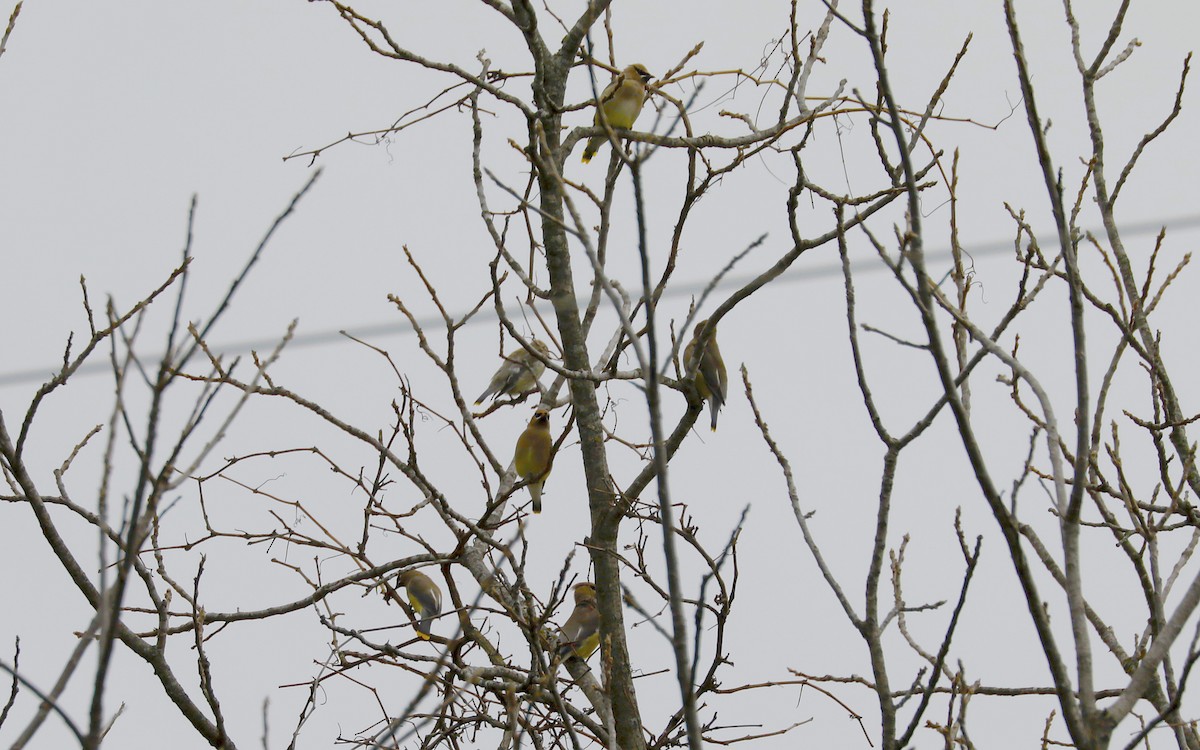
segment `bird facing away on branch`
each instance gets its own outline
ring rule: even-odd
[[[441,614],[442,596],[440,589],[427,575],[415,570],[405,570],[400,573],[397,580],[398,584],[405,587],[409,602],[418,618],[414,626],[417,635],[424,640],[430,640],[430,624],[433,618]]]
[[[602,127],[602,118],[614,130],[631,128],[639,115],[647,95],[646,85],[653,77],[642,64],[634,64],[627,67],[604,89],[599,98],[594,123],[596,127]],[[583,163],[588,163],[607,139],[606,132],[589,138],[582,156]]]
[[[711,418],[711,430],[716,431],[719,412],[726,400],[728,380],[726,368],[717,344],[715,327],[703,352],[696,352],[697,340],[708,321],[704,319],[695,326],[692,339],[686,346],[684,354],[684,365],[687,370],[695,369],[695,384],[698,392],[702,399],[709,402]]]
[[[521,348],[503,357],[503,362],[492,377],[487,389],[476,399],[475,404],[478,405],[491,395],[493,401],[501,396],[519,396],[532,388],[545,370],[544,362],[528,350]],[[530,342],[530,347],[544,358],[548,358],[551,354],[546,344],[536,338]]]
[[[564,660],[573,655],[585,660],[595,651],[599,644],[599,633],[600,615],[597,608],[595,585],[587,581],[575,585],[573,589],[575,604],[574,610],[560,631],[561,636],[556,650],[560,659]]]
[[[552,440],[549,423],[549,412],[543,409],[537,409],[527,427],[518,439],[514,457],[514,467],[519,477],[528,482],[528,487],[532,500],[534,514],[542,512],[541,497],[543,486],[552,466]]]

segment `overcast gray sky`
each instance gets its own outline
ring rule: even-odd
[[[372,54],[325,3],[27,0],[0,66],[0,407],[10,424],[20,420],[40,379],[59,363],[69,332],[86,333],[78,278],[84,275],[94,306],[108,294],[125,307],[161,282],[180,259],[191,196],[198,196],[186,316],[203,317],[314,166],[285,156],[389,125],[450,85],[446,78]],[[424,398],[445,409],[451,400],[386,294],[398,294],[423,318],[436,314],[400,249],[413,251],[451,311],[465,311],[487,293],[493,248],[481,224],[471,176],[469,114],[449,112],[376,143],[342,143],[315,160],[324,174],[274,239],[230,315],[209,337],[217,349],[266,348],[297,318],[300,340],[273,370],[275,379],[370,432],[387,428],[396,381],[380,356],[332,333],[344,329],[389,350]],[[745,363],[830,557],[858,599],[873,528],[881,452],[854,384],[835,247],[806,255],[793,279],[764,291],[724,320],[720,339],[731,374]],[[789,667],[813,674],[867,674],[866,654],[803,549],[778,469],[758,436],[739,383],[715,433],[695,434],[672,465],[673,487],[714,549],[722,544],[745,505],[752,506],[741,544],[740,590],[727,648],[734,662],[725,685],[787,679]],[[998,1],[895,3],[890,36],[891,68],[900,100],[922,107],[969,32],[975,37],[941,113],[979,123],[934,123],[929,134],[947,152],[961,147],[959,224],[963,245],[977,250],[975,310],[985,322],[1006,309],[1015,275],[1006,200],[1048,238],[1051,230]],[[913,534],[907,593],[913,604],[955,597],[953,510],[963,505],[968,533],[988,536],[979,586],[955,646],[972,676],[990,685],[1049,684],[1010,568],[945,415],[898,476],[895,536]],[[305,696],[304,683],[327,655],[327,635],[309,610],[219,636],[210,647],[233,736],[246,748],[259,741],[262,700],[270,699],[272,747],[284,747]],[[615,3],[617,57],[662,73],[702,40],[697,70],[752,69],[787,26],[787,2]],[[0,620],[0,659],[20,635],[23,672],[52,681],[91,613],[41,541],[28,507],[0,506],[6,616]],[[678,286],[662,313],[682,320],[695,289],[763,232],[768,237],[735,274],[761,271],[790,246],[783,210],[790,173],[780,157],[751,161],[704,200],[685,237]],[[1106,78],[1101,104],[1111,151],[1124,156],[1169,110],[1183,59],[1194,43],[1200,10],[1194,2],[1136,4],[1121,39],[1143,42],[1130,61]],[[1174,221],[1165,267],[1196,245],[1200,163],[1194,87],[1177,124],[1149,151],[1123,197],[1120,215],[1144,260],[1157,224]],[[479,2],[363,3],[416,52],[473,69],[480,49],[503,71],[528,70],[518,34]],[[1057,3],[1019,3],[1041,109],[1068,185],[1078,181],[1087,144],[1062,10]],[[863,747],[866,741],[844,710],[815,694],[786,689],[722,699],[721,722],[775,729],[813,716],[814,722],[762,746]],[[312,553],[226,544],[209,551],[207,589],[213,610],[260,607],[302,597],[305,584],[270,558],[306,565]],[[529,526],[531,584],[548,592],[566,556],[588,530],[578,450],[569,441],[547,486],[546,511]],[[204,470],[242,452],[322,444],[350,467],[372,465],[370,453],[282,404],[254,404]],[[92,426],[107,421],[112,376],[82,375],[47,403],[28,450],[41,482]],[[127,704],[108,741],[115,748],[158,748],[166,736],[193,736],[143,664],[120,652],[109,708]],[[869,336],[866,354],[876,394],[898,428],[925,411],[938,390],[926,354]],[[837,190],[861,190],[879,180],[866,119],[852,116],[820,125],[805,157],[815,180]],[[325,522],[352,535],[361,521],[361,497],[309,467],[284,461],[233,472],[248,484],[312,504]],[[1069,333],[1059,293],[1039,303],[1022,335],[1022,352],[1069,404]],[[373,696],[344,681],[327,684],[301,747],[328,747],[378,718]],[[1050,703],[978,698],[972,707],[980,747],[1033,746]],[[859,272],[859,320],[913,338],[919,321],[861,242],[851,249]],[[1013,474],[1023,458],[1029,433],[988,366],[976,377],[980,418],[994,426],[988,446],[997,468]],[[667,247],[679,201],[683,159],[663,152],[647,168],[650,252]],[[810,91],[831,93],[840,79],[874,96],[868,49],[845,29],[835,29]],[[1195,274],[1190,268],[1160,314],[1169,358],[1180,373],[1195,365]],[[713,79],[697,98],[693,122],[699,131],[732,132],[723,108],[770,120],[757,92]],[[458,341],[464,391],[474,397],[497,363],[494,315],[486,310]],[[630,289],[638,283],[627,181],[621,183],[612,273]],[[505,139],[522,133],[507,112],[490,125],[483,158],[519,187],[525,174]],[[246,492],[229,485],[208,500],[233,524],[263,524],[265,509]],[[665,672],[640,681],[649,726],[673,705],[674,678]],[[633,649],[648,674],[669,668],[670,654],[650,627],[632,630]],[[447,489],[477,501],[478,482],[457,456],[432,471]],[[524,411],[487,418],[483,433],[504,453],[524,425]],[[634,388],[613,386],[621,423],[642,437],[645,406]],[[411,674],[374,667],[371,676],[399,706],[420,684]],[[925,198],[933,252],[947,246],[945,190]],[[87,507],[100,458],[94,444],[73,471],[77,500]],[[1113,2],[1078,8],[1092,48]],[[872,723],[876,711],[869,691],[842,685],[837,694]],[[176,540],[197,520],[195,498],[186,487],[176,510]],[[352,627],[378,627],[400,612],[364,604]],[[572,158],[567,176],[600,186],[606,158],[585,167]],[[1144,625],[1115,606],[1106,611],[1128,642]],[[829,209],[815,202],[801,214],[814,233],[829,228]],[[424,455],[454,452],[453,439],[430,427]],[[83,718],[89,680],[80,678],[63,703]],[[156,353],[168,310],[149,321],[143,352]],[[7,743],[34,705],[26,695],[0,740]],[[940,614],[913,626],[931,640],[945,624]],[[804,27],[818,23],[822,5],[801,2]],[[571,102],[588,98],[583,69],[572,80]],[[636,464],[618,453],[613,473],[627,481]],[[37,747],[67,741],[61,727],[49,726]],[[76,544],[92,544],[90,530],[67,523]],[[588,124],[590,109],[567,117],[570,126]],[[418,551],[397,538],[393,559]],[[683,410],[682,398],[669,393],[669,414]],[[583,7],[578,0],[561,4],[567,18]],[[587,575],[582,549],[573,567]],[[1121,387],[1144,389],[1133,375]],[[939,744],[930,731],[917,744]]]

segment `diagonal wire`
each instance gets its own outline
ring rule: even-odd
[[[1131,236],[1155,234],[1165,227],[1177,231],[1200,227],[1200,214],[1126,223],[1121,227],[1122,233]],[[842,277],[841,263],[837,261],[792,269],[781,275],[772,284],[806,282],[833,277]],[[43,382],[57,371],[58,365],[48,365],[0,373],[0,387],[22,384]],[[347,329],[327,330],[293,335],[289,350],[304,347],[318,347],[346,341]],[[986,242],[963,247],[963,253],[973,259],[1013,252],[1012,238]],[[353,327],[354,337],[367,338],[411,333],[411,329],[399,329],[393,320]],[[276,345],[278,337],[235,341],[223,346],[211,347],[217,351],[234,352],[263,349]],[[705,290],[711,281],[679,282],[665,291],[664,296],[677,297],[697,294]],[[98,361],[84,363],[75,373],[75,377],[101,374],[111,371],[111,363]],[[949,248],[926,253],[927,262],[931,265],[953,259]],[[719,288],[736,288],[751,280],[752,274],[730,275]],[[422,328],[431,329],[444,325],[444,319],[439,315],[416,320]],[[465,321],[464,326],[491,324],[494,320],[482,315],[476,315]],[[882,265],[872,264],[856,271],[858,275],[887,269]],[[460,319],[466,315],[451,316]]]

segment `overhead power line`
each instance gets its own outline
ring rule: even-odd
[[[352,333],[356,338],[365,339],[386,335],[409,335],[412,331],[400,329],[394,320],[347,328],[295,334],[287,348],[322,346],[338,342],[349,342],[342,331]],[[1124,235],[1134,236],[1158,233],[1164,226],[1174,230],[1183,230],[1200,227],[1200,214],[1124,224],[1120,229]],[[827,262],[788,270],[773,283],[793,283],[841,276],[841,262]],[[0,387],[19,384],[45,382],[58,370],[58,365],[12,371],[0,374]],[[1013,252],[1013,239],[991,241],[963,247],[963,252],[973,259]],[[269,349],[278,343],[278,336],[231,342],[225,346],[213,345],[211,350],[238,352]],[[664,295],[670,297],[699,294],[708,286],[709,280],[678,283],[668,288]],[[85,363],[76,371],[74,377],[93,375],[111,371],[110,362],[97,360]],[[755,278],[756,274],[729,275],[722,281],[720,288],[741,286]],[[953,259],[949,249],[941,249],[927,253],[927,262],[934,264]],[[440,317],[430,316],[417,321],[422,328],[440,326],[443,322]],[[495,323],[493,318],[476,315],[466,325]],[[881,271],[886,267],[874,264],[858,271],[862,273]],[[1093,229],[1092,233],[1103,234],[1103,230]]]

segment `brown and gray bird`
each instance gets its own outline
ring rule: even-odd
[[[646,98],[646,85],[653,77],[642,64],[634,64],[627,67],[604,89],[599,98],[594,123],[598,128],[602,125],[601,112],[609,127],[615,130],[631,129],[641,111]],[[607,135],[602,133],[589,139],[582,155],[582,161],[587,164],[607,139]]]
[[[600,615],[597,608],[595,585],[587,581],[575,585],[573,589],[575,604],[574,610],[560,631],[561,636],[557,648],[557,655],[564,660],[573,655],[585,660],[595,651],[599,644],[599,635]]]
[[[433,619],[441,614],[442,596],[440,589],[427,575],[415,570],[405,570],[400,573],[397,580],[397,584],[405,587],[410,605],[419,619],[414,625],[417,635],[424,640],[430,640],[430,624]]]
[[[552,449],[553,442],[549,425],[549,412],[543,409],[537,409],[526,428],[517,440],[514,458],[514,467],[519,477],[527,482],[532,501],[533,513],[540,513],[542,508],[541,501],[542,488],[551,469],[553,460]]]
[[[684,352],[684,367],[689,370],[695,367],[695,382],[697,390],[702,399],[709,402],[711,418],[711,430],[716,431],[719,412],[726,400],[728,383],[728,378],[725,366],[717,344],[715,327],[703,352],[696,352],[697,339],[708,321],[704,319],[695,326],[692,339],[687,345]]]
[[[475,404],[480,404],[491,395],[493,400],[502,396],[517,396],[533,388],[545,369],[545,363],[532,353],[522,348],[503,357],[504,361],[492,377],[487,389],[476,399]],[[536,338],[530,342],[530,347],[543,357],[549,358],[550,352],[546,344]]]

